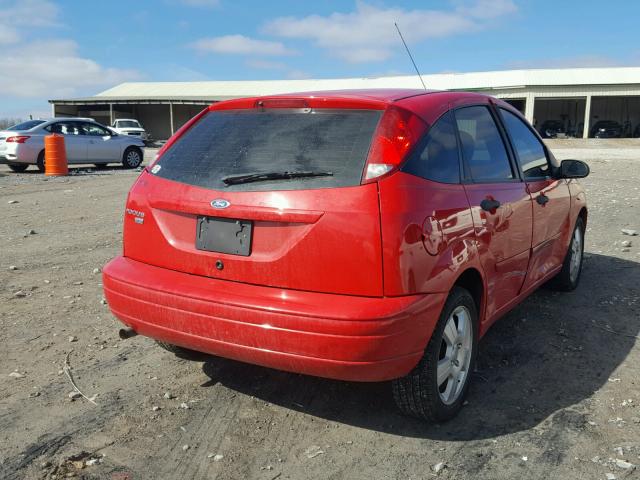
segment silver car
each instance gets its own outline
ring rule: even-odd
[[[53,133],[64,135],[67,160],[69,164],[79,164],[92,163],[99,167],[103,166],[109,163],[122,163],[125,168],[137,168],[143,161],[144,142],[140,139],[126,135],[122,135],[88,118],[56,118],[48,121],[38,120],[28,121],[0,132],[0,163],[7,163],[12,170],[18,172],[25,171],[29,165],[36,165],[40,171],[44,171],[45,156],[44,151],[44,137]]]

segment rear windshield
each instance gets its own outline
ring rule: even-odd
[[[18,124],[11,127],[6,130],[15,131],[28,130],[32,128],[46,122],[43,120],[30,120]]]
[[[160,169],[155,174],[167,179],[211,189],[234,191],[293,190],[352,186],[360,184],[361,177],[373,134],[382,112],[377,110],[320,110],[310,111],[277,109],[264,111],[248,110],[210,112],[186,132],[159,160]],[[333,175],[304,178],[292,178],[228,185],[222,180],[230,177],[274,172],[329,172]]]
[[[118,128],[141,128],[140,124],[136,121],[123,121],[121,120],[116,122],[117,129]]]

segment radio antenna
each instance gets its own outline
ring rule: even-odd
[[[422,84],[425,91],[427,88],[420,73],[412,55],[406,42],[405,41],[403,36],[397,23],[395,21],[394,24],[401,39],[403,43],[411,61]]]

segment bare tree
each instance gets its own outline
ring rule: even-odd
[[[22,122],[23,120],[19,118],[0,118],[0,130],[3,130],[17,124]]]

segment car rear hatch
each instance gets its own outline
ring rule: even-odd
[[[173,138],[160,153],[158,161],[143,173],[130,192],[124,222],[124,254],[131,259],[185,273],[245,283],[309,291],[367,296],[382,296],[383,289],[381,239],[377,182],[368,182],[366,176],[372,141],[379,132],[388,104],[379,100],[306,98],[296,99],[275,97],[271,99],[248,99],[221,103],[204,111]]]

